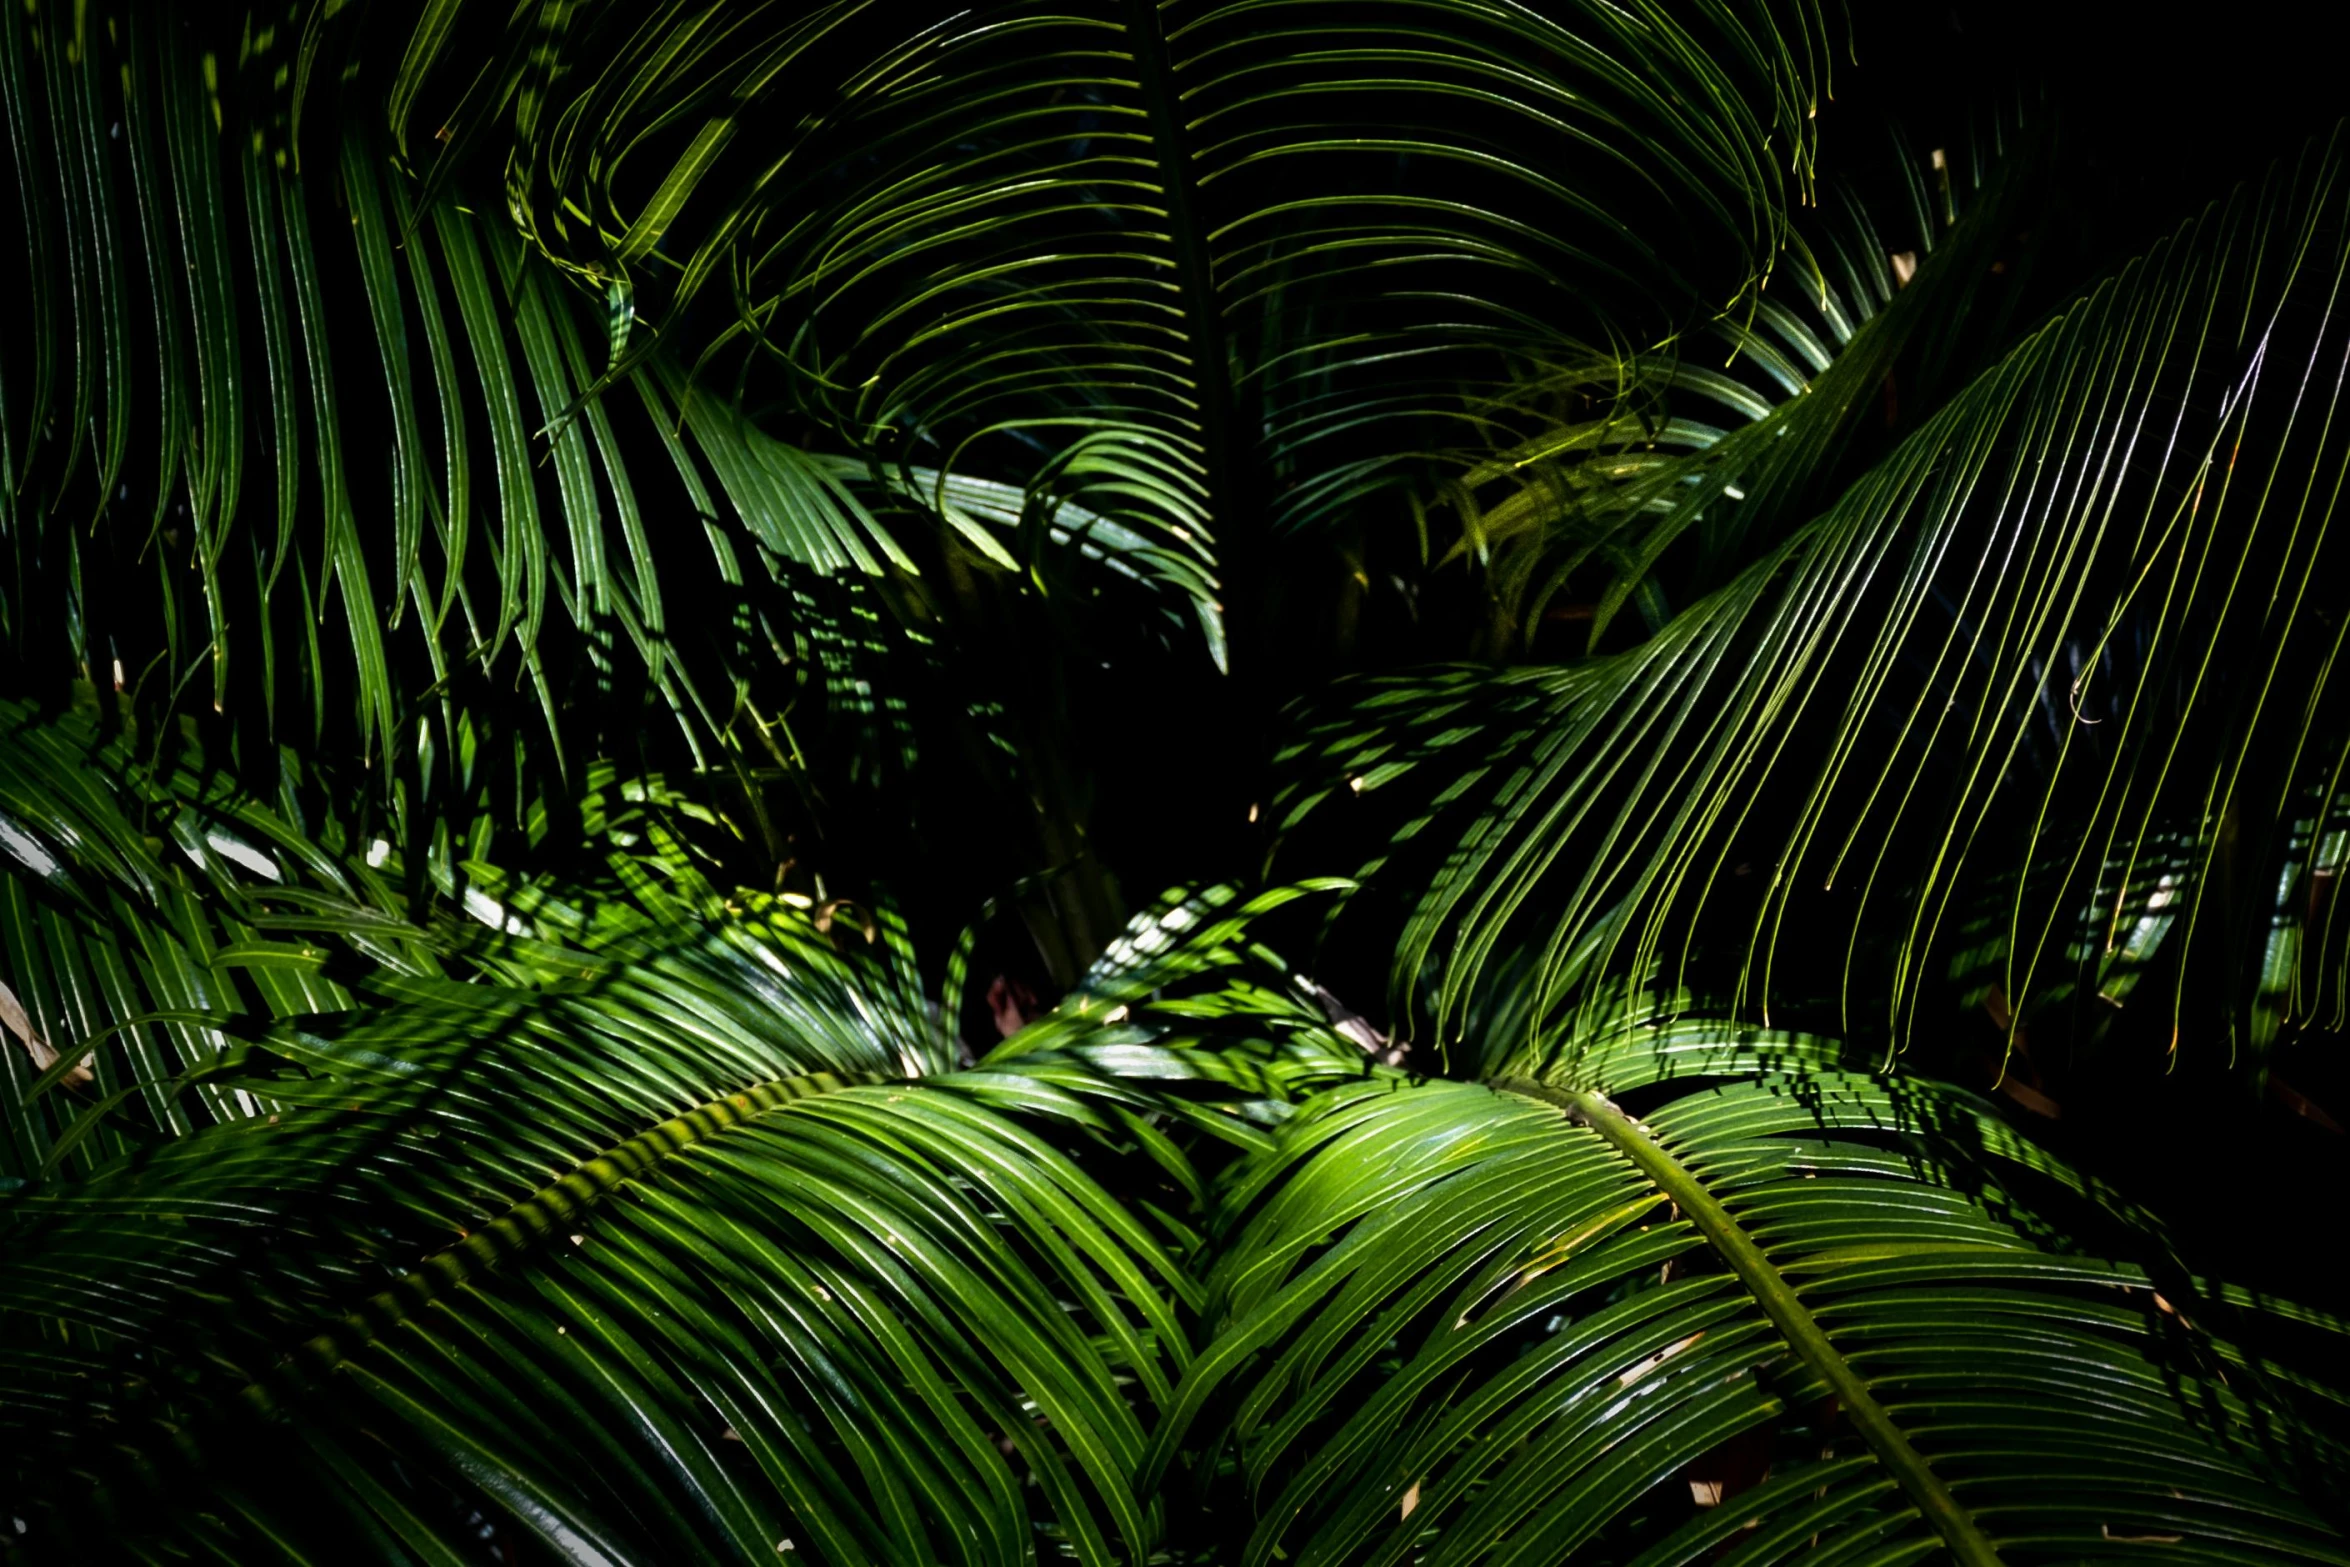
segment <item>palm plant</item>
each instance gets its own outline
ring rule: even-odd
[[[1802,0],[1187,0],[305,4],[243,17],[33,1],[0,9],[17,326],[0,340],[0,1405],[8,1548],[28,1560],[1677,1563],[2350,1559],[2344,1325],[2318,1301],[2222,1279],[2045,1117],[2149,1060],[2303,1107],[2350,1004],[2342,545],[2345,166],[2336,140],[2294,147],[2150,245],[2118,242],[2051,104],[2011,93],[1950,124],[1845,126],[1829,90],[1847,26]]]

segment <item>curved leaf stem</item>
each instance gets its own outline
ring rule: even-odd
[[[1141,94],[1151,129],[1151,140],[1175,256],[1177,280],[1198,405],[1200,454],[1218,551],[1216,559],[1232,605],[1231,634],[1254,641],[1242,600],[1230,597],[1253,588],[1244,575],[1255,543],[1240,523],[1232,352],[1208,236],[1214,225],[1197,207],[1197,173],[1190,150],[1192,140],[1160,0],[1127,0],[1126,25]],[[1244,562],[1235,570],[1236,552]]]
[[[1523,1079],[1502,1079],[1492,1086],[1556,1107],[1603,1138],[1677,1205],[1742,1283],[1799,1359],[1826,1382],[1860,1435],[1963,1567],[2001,1567],[2001,1559],[1988,1537],[1873,1396],[1864,1380],[1837,1350],[1786,1279],[1698,1177],[1604,1095],[1588,1090],[1566,1090]]]
[[[372,1296],[335,1327],[307,1341],[286,1358],[283,1374],[322,1376],[338,1368],[362,1344],[378,1338],[446,1293],[522,1252],[664,1160],[792,1102],[828,1092],[885,1081],[880,1073],[816,1073],[753,1085],[692,1108],[584,1162],[428,1258],[396,1284]],[[268,1412],[273,1401],[266,1381],[255,1380],[241,1397],[258,1412]]]

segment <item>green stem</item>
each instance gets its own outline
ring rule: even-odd
[[[318,1335],[294,1350],[280,1374],[289,1380],[298,1372],[317,1378],[338,1368],[361,1344],[378,1339],[438,1298],[532,1246],[664,1160],[796,1100],[882,1080],[880,1074],[815,1074],[752,1085],[684,1112],[588,1160],[427,1259],[401,1281],[367,1300],[334,1329]],[[275,1403],[267,1381],[256,1380],[241,1395],[256,1412],[267,1413]]]
[[[1235,529],[1231,441],[1234,437],[1230,349],[1207,238],[1213,224],[1194,208],[1196,177],[1188,151],[1190,138],[1174,61],[1169,51],[1161,0],[1127,0],[1126,24],[1173,244],[1176,273],[1198,398],[1203,463],[1221,546],[1238,542],[1220,536]]]
[[[1253,418],[1243,408],[1242,389],[1234,382],[1235,342],[1219,290],[1210,238],[1218,225],[1199,197],[1200,174],[1191,152],[1194,139],[1170,42],[1165,0],[1127,0],[1126,23],[1165,210],[1197,405],[1200,458],[1208,499],[1230,671],[1243,677],[1236,689],[1254,701],[1276,689],[1268,616],[1275,596],[1267,574],[1271,550],[1241,471],[1252,447]],[[1243,746],[1262,749],[1269,733],[1270,708],[1260,708],[1243,735]]]
[[[1510,1078],[1494,1086],[1560,1108],[1602,1137],[1673,1201],[1739,1279],[1799,1359],[1826,1382],[1857,1431],[1963,1567],[2003,1567],[1991,1541],[1870,1392],[1865,1382],[1835,1347],[1788,1282],[1734,1218],[1693,1173],[1604,1095]]]

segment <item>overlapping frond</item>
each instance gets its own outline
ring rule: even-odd
[[[937,1074],[952,1053],[891,940],[845,953],[788,904],[722,905],[661,839],[660,822],[622,808],[606,883],[561,887],[472,865],[457,919],[410,923],[358,853],[314,848],[261,806],[161,780],[134,821],[82,735],[20,725],[10,752],[8,961],[14,1014],[53,1046],[52,1070],[36,1079],[11,1038],[9,1123],[40,1157],[7,1207],[7,1448],[51,1472],[11,1476],[44,1546],[140,1524],[212,1534],[234,1555],[326,1560],[353,1531],[391,1552],[450,1561],[488,1524],[590,1560],[767,1557],[794,1536],[815,1560],[1010,1560],[1043,1528],[1086,1561],[1141,1554],[1152,1528],[1130,1485],[1147,1408],[1188,1356],[1174,1310],[1186,1287],[1161,1245],[1060,1150],[1098,1116],[1034,1078]],[[82,1134],[125,1091],[157,1100],[156,1124],[127,1148]],[[254,1440],[285,1463],[270,1473],[222,1466],[220,1445]],[[146,1038],[158,1003],[177,1003],[176,1056]],[[118,1445],[148,1458],[154,1492],[105,1455]],[[74,1476],[106,1483],[122,1508],[91,1509]],[[255,1417],[274,1408],[297,1420],[292,1442]],[[172,1113],[181,1098],[213,1108],[206,1125]],[[151,825],[191,864],[165,865]],[[178,1485],[182,1447],[201,1472]]]
[[[1896,166],[1895,202],[1804,218],[1830,37],[1814,0],[907,0],[273,4],[230,33],[198,8],[0,3],[0,276],[20,305],[0,361],[0,1513],[35,1560],[1292,1563],[2309,1561],[2349,1566],[2350,1400],[2323,1383],[2350,1326],[2192,1278],[2155,1224],[1952,1088],[1869,1068],[1947,999],[2023,1036],[2069,1006],[2077,1041],[2231,1038],[2261,1056],[2350,1008],[2342,540],[2350,161],[2316,147],[2013,340],[2043,128],[2009,113]],[[1339,880],[1127,895],[1238,866],[1304,816],[1410,799],[1374,873],[1409,896],[1391,1035],[1266,944]],[[1579,662],[1378,677],[1306,717],[1268,821],[1255,767],[1276,694],[1318,676],[1316,579],[1344,562],[1356,607],[1415,542],[1391,608],[1418,618],[1476,556],[1469,646],[1522,649],[1562,593]],[[1713,1021],[1675,983],[1740,1009],[1844,1001],[1853,1045]],[[971,925],[934,986],[883,887],[908,874],[911,919]],[[1017,909],[1058,1000],[1040,1005],[986,919]],[[960,1034],[978,954],[991,966],[992,1049]],[[1348,989],[1362,955],[1331,949],[1310,967]]]
[[[1176,580],[1212,578],[1231,528],[1303,527],[1423,472],[1475,422],[1479,393],[1588,350],[1615,326],[1653,342],[1767,270],[1809,171],[1811,112],[1827,34],[1813,10],[1391,3],[1348,11],[1283,0],[1214,5],[1096,2],[1072,7],[882,8],[849,5],[740,17],[711,6],[524,8],[479,30],[505,52],[476,80],[444,6],[418,25],[402,68],[395,112],[446,96],[456,147],[510,124],[509,197],[530,238],[572,271],[627,295],[654,333],[691,333],[689,308],[710,291],[732,290],[735,333],[779,362],[779,389],[885,465],[1012,483],[1048,524],[1075,507],[1148,539]],[[603,68],[557,83],[534,64],[532,33],[554,26]],[[791,104],[787,134],[746,152],[744,127]]]
[[[1635,603],[1653,627],[1681,601],[1714,589],[1818,505],[1858,438],[1917,424],[2003,348],[2031,248],[2014,239],[2050,138],[2042,121],[2010,110],[1990,116],[1955,146],[1922,151],[1896,142],[1892,188],[1865,197],[1843,181],[1832,187],[1827,211],[1803,214],[1793,226],[1776,288],[1729,312],[1669,352],[1605,359],[1515,388],[1488,408],[1484,432],[1493,451],[1440,490],[1462,532],[1450,555],[1475,555],[1521,642],[1532,642],[1550,603],[1579,578],[1583,602],[1562,616],[1596,648],[1616,615]]]
[[[596,998],[577,1011],[610,1030],[635,1007],[736,1053],[799,1049],[804,1067],[919,1075],[952,1064],[952,1044],[922,1001],[901,929],[885,911],[872,916],[881,963],[852,963],[788,901],[733,898],[708,879],[708,847],[689,838],[713,817],[655,780],[621,780],[601,766],[575,803],[588,854],[566,854],[566,874],[521,873],[432,841],[413,871],[390,838],[360,834],[288,754],[279,801],[261,802],[184,752],[175,767],[156,769],[124,737],[102,742],[87,714],[48,721],[9,703],[0,762],[0,842],[6,849],[4,983],[11,1043],[5,1070],[15,1181],[89,1174],[148,1142],[259,1113],[254,1096],[211,1086],[212,1068],[283,1026],[388,1002],[407,984],[449,986],[443,1001],[462,1012],[473,979],[511,988],[592,982]],[[568,1018],[572,1004],[550,994],[540,1010]],[[764,1040],[787,1024],[796,1045]]]
[[[491,1508],[497,1526],[610,1560],[761,1559],[794,1535],[815,1560],[1015,1560],[1039,1525],[1070,1540],[1080,1560],[1139,1554],[1152,1530],[1129,1481],[1143,1434],[1128,1378],[1161,1392],[1186,1355],[1171,1304],[1182,1288],[1158,1244],[1034,1128],[1052,1117],[1037,1088],[997,1096],[982,1073],[914,1086],[666,1052],[474,1003],[461,1021],[510,1033],[516,1052],[419,1048],[455,1020],[393,1010],[316,1052],[313,1072],[250,1080],[271,1114],[175,1142],[131,1176],[22,1197],[13,1207],[11,1404],[22,1439],[163,1442],[154,1422],[229,1444],[254,1403],[287,1409],[318,1450],[259,1491],[207,1474],[199,1510],[226,1517],[251,1552],[273,1533],[313,1560],[353,1527],[447,1556],[473,1508]],[[50,1483],[41,1526],[51,1538],[139,1518],[78,1520],[71,1486]],[[168,1392],[145,1387],[155,1342],[203,1361],[175,1368]],[[430,1085],[375,1093],[353,1060]],[[232,1284],[241,1305],[232,1328],[201,1303]],[[328,1306],[350,1317],[304,1341]],[[155,1233],[162,1213],[190,1216],[179,1234]],[[620,1060],[643,1090],[613,1095]],[[289,1482],[316,1489],[295,1502],[273,1492]]]
[[[1834,1043],[1686,1019],[1611,1031],[1533,1076],[1475,1084],[1382,1079],[1324,1093],[1284,1127],[1276,1150],[1237,1168],[1225,1193],[1229,1227],[1210,1285],[1214,1333],[1158,1442],[1161,1463],[1188,1433],[1203,1472],[1224,1455],[1257,1523],[1243,1561],[1550,1563],[1590,1548],[1643,1564],[1821,1559],[2012,1561],[2099,1558],[2340,1561],[2345,1547],[2321,1478],[2341,1464],[2339,1395],[2288,1386],[2210,1328],[2180,1284],[2077,1246],[2065,1224],[2114,1211],[1963,1093],[1842,1070]]]
[[[1441,964],[1436,1011],[1451,1014],[1512,933],[1551,931],[1546,969],[1607,920],[1618,973],[1682,961],[1707,932],[1724,979],[1760,997],[1800,964],[1805,985],[1862,998],[1899,1033],[1947,959],[1962,890],[2014,866],[1999,982],[2019,1008],[2069,962],[2119,950],[2123,918],[2157,883],[2182,920],[2165,1005],[2178,1015],[2188,974],[2239,976],[2259,964],[2286,859],[2324,843],[2349,748],[2336,665],[2344,624],[2336,491],[2344,460],[2337,402],[2344,351],[2341,150],[2337,142],[2277,168],[2038,330],[1817,518],[1631,652],[1559,668],[1390,680],[1367,692],[1359,712],[1397,722],[1338,719],[1316,764],[1366,790],[1468,741],[1493,771],[1449,781],[1438,804],[1467,796],[1477,807],[1412,920],[1398,972],[1406,985]],[[2338,956],[2313,944],[2297,949],[2294,986],[2314,997]],[[2343,939],[2310,890],[2293,922]],[[2225,1033],[2239,1025],[2210,1008],[2187,1021]],[[1727,943],[1704,920],[1709,909],[1741,922]],[[2035,854],[2053,832],[2072,853]]]
[[[1159,1532],[1158,1503],[1135,1485],[1148,1423],[1190,1360],[1187,1210],[1200,1179],[1162,1121],[1261,1149],[1274,1103],[1361,1060],[1244,931],[1290,896],[1182,895],[1138,924],[1062,1011],[972,1070],[953,1071],[956,1047],[888,911],[826,914],[709,883],[684,837],[698,813],[653,783],[606,780],[583,799],[582,826],[607,848],[601,872],[558,877],[469,860],[432,864],[420,914],[389,842],[314,842],[278,808],[189,770],[157,775],[81,720],[42,723],[15,709],[0,774],[9,1185],[0,1212],[10,1263],[0,1287],[0,1388],[13,1507],[43,1551],[111,1552],[144,1532],[250,1559],[332,1560],[356,1538],[387,1559],[470,1560],[480,1540],[529,1539],[579,1560],[766,1559],[786,1547],[817,1561],[1143,1560]]]
[[[827,689],[820,662],[793,667],[789,650],[829,609],[787,585],[797,575],[868,577],[913,564],[880,517],[866,468],[803,452],[672,360],[646,356],[592,400],[628,328],[579,295],[475,193],[448,184],[429,191],[395,168],[364,96],[367,23],[356,14],[247,29],[240,56],[197,15],[137,5],[110,21],[77,8],[17,7],[4,22],[8,208],[24,239],[0,263],[25,305],[0,354],[0,537],[11,565],[0,599],[0,643],[13,689],[50,697],[76,678],[133,695],[142,716],[189,711],[230,736],[256,778],[281,742],[368,758],[380,802],[435,796],[460,837],[470,829],[463,780],[427,774],[490,729],[535,737],[499,758],[505,821],[595,754],[641,756],[661,742],[701,767],[748,748],[736,720]],[[286,84],[299,66],[343,75],[336,93],[310,83],[308,144],[292,141]]]

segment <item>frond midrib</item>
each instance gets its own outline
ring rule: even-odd
[[[693,1107],[592,1156],[424,1260],[397,1283],[368,1298],[333,1328],[312,1337],[291,1353],[273,1375],[252,1381],[240,1396],[256,1413],[271,1413],[282,1393],[293,1393],[334,1371],[365,1345],[412,1318],[436,1300],[523,1253],[669,1159],[799,1100],[890,1080],[882,1074],[815,1072],[743,1086]]]
[[[1558,1109],[1602,1138],[1675,1203],[1747,1291],[1799,1360],[1829,1387],[1859,1435],[1962,1567],[2001,1567],[2001,1559],[1987,1536],[1873,1395],[1865,1379],[1835,1347],[1786,1278],[1698,1176],[1604,1094],[1585,1089],[1568,1089],[1520,1078],[1502,1078],[1489,1086]]]

